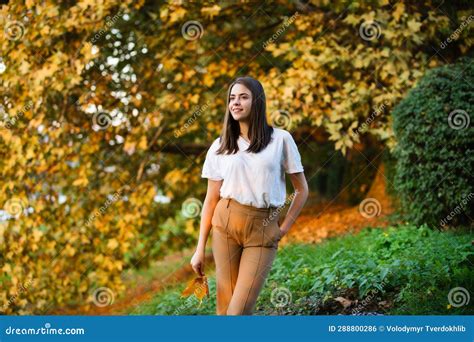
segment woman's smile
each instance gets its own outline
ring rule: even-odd
[[[228,107],[233,116],[234,120],[241,121],[239,120],[244,120],[249,117],[252,103],[252,95],[250,89],[241,84],[235,84],[232,88],[229,98],[229,105]]]

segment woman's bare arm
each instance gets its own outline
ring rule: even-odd
[[[292,195],[293,197],[291,204],[287,213],[280,227],[281,232],[281,236],[285,235],[289,230],[295,221],[302,209],[307,199],[308,195],[308,187],[307,182],[305,176],[303,172],[298,172],[300,173],[289,174],[289,176],[295,191]]]
[[[211,222],[214,210],[220,198],[220,190],[223,180],[217,181],[212,180],[208,178],[208,186],[206,196],[203,204],[201,216],[200,229],[199,237],[197,246],[196,251],[204,252],[208,237],[211,227]]]

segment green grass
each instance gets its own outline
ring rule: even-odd
[[[285,315],[346,314],[355,313],[354,308],[358,308],[361,313],[374,311],[385,314],[409,315],[414,314],[425,315],[474,314],[472,299],[469,304],[458,307],[449,305],[448,292],[455,287],[462,287],[472,294],[474,274],[474,254],[471,244],[474,235],[467,232],[440,232],[426,227],[398,226],[385,229],[367,228],[358,234],[329,239],[321,244],[292,244],[280,248],[270,274],[256,304],[255,315]],[[205,298],[200,307],[198,300],[193,297],[186,299],[179,298],[185,284],[167,289],[159,293],[150,301],[130,310],[134,314],[169,315],[215,315],[215,276],[210,272],[209,277],[210,298]],[[342,297],[350,301],[351,305],[344,310],[337,297]]]

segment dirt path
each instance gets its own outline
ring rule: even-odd
[[[393,213],[393,204],[391,199],[386,193],[384,170],[384,166],[382,164],[379,168],[371,187],[361,204],[355,206],[351,206],[336,204],[331,202],[327,203],[321,203],[305,207],[302,211],[288,235],[281,240],[281,245],[290,242],[319,243],[327,238],[344,235],[350,232],[355,233],[366,227],[385,227],[389,225],[388,216]]]

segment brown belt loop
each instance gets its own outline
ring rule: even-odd
[[[226,207],[228,208],[230,204],[231,199],[229,198],[227,198],[227,202]]]

